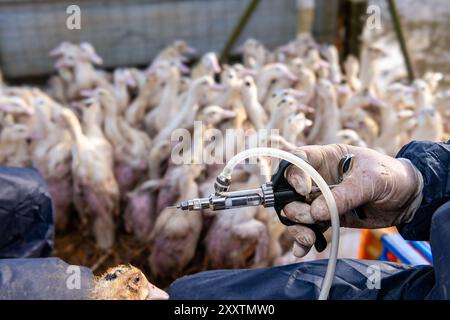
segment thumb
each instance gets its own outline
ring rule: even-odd
[[[339,215],[341,215],[370,201],[371,193],[366,191],[361,181],[362,179],[353,175],[347,177],[339,184],[331,190],[336,203]],[[330,220],[330,213],[324,196],[321,195],[311,203],[311,216],[316,221],[325,221]],[[372,188],[366,190],[373,189],[373,185]]]
[[[306,172],[292,164],[286,171],[286,178],[289,184],[295,189],[297,193],[304,196],[308,195],[311,191],[312,185],[312,181],[310,177]],[[292,152],[297,156],[302,159],[308,162],[308,158],[306,153],[303,150],[299,149]]]

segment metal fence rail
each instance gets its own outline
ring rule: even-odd
[[[164,1],[150,0],[98,0],[58,1],[42,0],[32,1],[28,0],[10,1],[0,0],[0,67],[7,77],[17,77],[43,75],[51,72],[53,60],[48,57],[48,52],[64,40],[75,42],[90,41],[104,59],[106,67],[146,65],[159,50],[175,39],[184,39],[201,53],[207,51],[220,52],[248,1],[236,0],[168,0]],[[237,44],[250,36],[259,39],[269,48],[285,42],[295,37],[296,27],[296,7],[295,0],[262,0]],[[69,30],[66,26],[67,13],[66,8],[72,4],[77,4],[81,10],[81,30]]]

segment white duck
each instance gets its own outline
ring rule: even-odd
[[[297,76],[284,64],[280,63],[272,63],[264,66],[259,70],[258,75],[256,79],[256,83],[258,90],[258,99],[263,105],[267,98],[271,93],[274,90],[280,89],[279,85],[275,85],[277,81],[282,82],[282,88],[290,87],[289,83],[290,84],[298,80]],[[288,85],[285,84],[287,80]]]
[[[123,194],[127,191],[133,189],[140,178],[147,169],[147,156],[151,148],[151,140],[145,133],[134,128],[129,125],[122,116],[118,114],[119,107],[113,95],[108,91],[101,88],[95,89],[95,96],[101,104],[105,115],[103,124],[106,136],[112,144],[114,148],[115,162],[114,170],[121,194]]]
[[[29,142],[30,136],[30,130],[28,126],[23,124],[15,124],[10,116],[6,116],[3,120],[3,128],[0,134],[0,164],[7,166],[25,167],[30,166],[31,162],[30,146]]]
[[[80,44],[77,51],[70,50],[64,54],[57,64],[60,67],[70,68],[73,70],[74,78],[73,78],[77,93],[79,93],[83,90],[93,89],[97,87],[105,87],[112,91],[113,91],[113,87],[101,72],[94,69],[94,64],[100,65],[104,61],[100,58],[91,44],[85,42]]]
[[[324,45],[321,49],[322,54],[325,58],[327,61],[329,65],[330,75],[330,81],[333,83],[337,84],[341,83],[342,79],[342,75],[339,63],[339,55],[337,49],[334,45]]]
[[[297,77],[298,79],[293,88],[300,91],[304,93],[302,100],[305,104],[311,103],[315,95],[315,86],[317,81],[315,73],[310,69],[306,67],[303,60],[299,58],[294,58],[290,63],[290,67],[293,72]]]
[[[344,63],[344,70],[345,72],[344,77],[346,82],[353,92],[357,92],[361,90],[362,86],[361,82],[359,78],[359,63],[358,59],[354,56],[352,55],[348,55]]]
[[[250,121],[257,130],[266,129],[268,122],[268,117],[265,110],[260,103],[258,99],[258,90],[256,85],[252,77],[246,76],[243,81],[241,89],[241,99]]]
[[[414,96],[416,107],[418,126],[413,135],[413,139],[420,140],[441,141],[443,136],[443,125],[442,118],[438,111],[435,109],[433,97],[427,84],[424,80],[418,79],[413,83]]]
[[[341,125],[336,93],[335,88],[331,82],[322,78],[317,85],[317,103],[314,123],[307,138],[308,143],[320,143],[324,144],[337,143],[338,141],[337,133],[341,129]]]
[[[117,104],[119,108],[119,112],[122,113],[128,107],[130,99],[130,94],[128,88],[137,88],[137,83],[129,70],[119,68],[114,70],[113,79],[114,77],[114,85],[113,92],[115,97],[117,101]]]
[[[307,127],[309,127],[314,123],[307,118],[303,112],[298,112],[300,113],[290,115],[285,121],[282,130],[282,136],[289,142],[295,145],[298,144],[299,140],[304,143],[306,139],[303,133]]]
[[[95,118],[98,116],[99,111],[94,109],[99,107],[94,104],[85,106],[83,114],[88,113],[84,118],[88,127],[85,135],[76,116],[71,110],[66,108],[61,111],[60,115],[67,125],[75,143],[72,148],[72,169],[74,188],[74,203],[83,225],[88,226],[90,221],[94,236],[99,247],[106,250],[111,248],[114,243],[115,235],[115,217],[118,213],[119,193],[118,186],[113,173],[112,148],[106,139],[98,134],[102,133]],[[93,110],[89,110],[92,106]]]
[[[244,65],[248,68],[257,70],[264,66],[267,62],[268,57],[268,53],[265,47],[258,41],[250,38],[246,40],[242,46],[243,56],[243,61]]]
[[[213,79],[207,75],[193,81],[190,86],[189,90],[181,107],[178,112],[168,124],[155,136],[154,141],[156,143],[169,140],[174,130],[177,129],[187,127],[191,127],[198,111],[200,104],[204,103],[207,98],[209,92],[215,90],[215,84]]]
[[[173,279],[179,277],[181,273],[187,266],[194,257],[202,228],[202,218],[201,214],[181,213],[172,208],[165,208],[156,219],[155,225],[151,235],[152,245],[152,250],[149,259],[150,268],[155,276],[165,279]],[[176,175],[176,185],[180,195],[178,200],[190,199],[199,197],[198,185],[196,181],[202,170],[202,166],[196,165],[187,165],[176,168],[178,172]]]
[[[33,146],[32,160],[34,165],[39,171],[45,179],[54,204],[55,212],[55,227],[59,231],[65,230],[69,222],[73,195],[73,191],[71,167],[72,156],[71,149],[73,142],[68,131],[59,124],[52,121],[51,109],[42,99],[38,99],[35,109],[37,122],[36,131],[33,135],[35,142]]]
[[[163,61],[155,67],[154,71],[159,80],[164,82],[164,86],[159,103],[157,106],[145,115],[145,123],[146,131],[153,135],[160,131],[169,121],[170,117],[177,112],[178,105],[179,103],[178,96],[180,85],[180,81],[181,75],[176,65],[167,61]]]
[[[198,64],[192,69],[191,78],[193,79],[197,79],[201,77],[206,76],[214,77],[215,74],[220,73],[221,70],[219,62],[217,56],[214,52],[209,52],[205,54],[204,54]]]
[[[206,262],[209,268],[240,268],[262,266],[267,265],[270,254],[270,235],[265,221],[266,209],[259,207],[246,207],[229,210],[226,212],[216,212],[215,219],[209,230],[205,239],[206,258]],[[246,182],[240,183],[235,183],[231,186],[238,190],[252,188],[266,180],[261,174],[258,166],[252,165],[256,168],[250,168],[250,177]]]
[[[135,127],[140,128],[144,128],[144,117],[148,109],[152,107],[154,102],[159,100],[159,94],[157,93],[161,87],[160,81],[155,74],[151,73],[146,75],[140,88],[138,94],[125,111],[125,118],[129,124]]]

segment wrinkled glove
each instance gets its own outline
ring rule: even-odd
[[[341,144],[321,146],[307,146],[296,149],[293,153],[307,161],[315,168],[328,184],[338,184],[332,191],[340,216],[340,225],[345,227],[360,228],[379,228],[393,226],[411,221],[415,211],[421,205],[423,184],[422,175],[408,159],[396,159],[382,154],[370,149]],[[289,219],[302,223],[308,224],[317,223],[323,232],[330,226],[330,214],[324,197],[321,195],[309,203],[293,202],[285,206],[283,211]],[[314,244],[316,238],[314,233],[309,227],[295,225],[288,228],[289,232],[295,238],[293,254],[299,257],[306,255]],[[312,180],[303,170],[291,165],[286,172],[286,178],[299,194],[306,196],[310,194],[312,186]],[[342,158],[350,154],[354,155],[352,167],[342,176],[343,180],[339,184],[339,163]],[[356,215],[351,209],[357,209],[360,214]]]

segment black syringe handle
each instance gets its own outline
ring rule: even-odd
[[[312,229],[316,236],[315,247],[319,252],[323,251],[327,246],[327,242],[322,232],[317,224],[304,224],[293,221],[282,215],[281,212],[286,204],[296,201],[305,202],[306,198],[296,192],[294,188],[290,185],[285,177],[285,170],[292,164],[286,160],[282,160],[279,165],[277,172],[273,175],[271,180],[273,184],[274,198],[274,208],[281,223],[287,226],[301,225]]]

